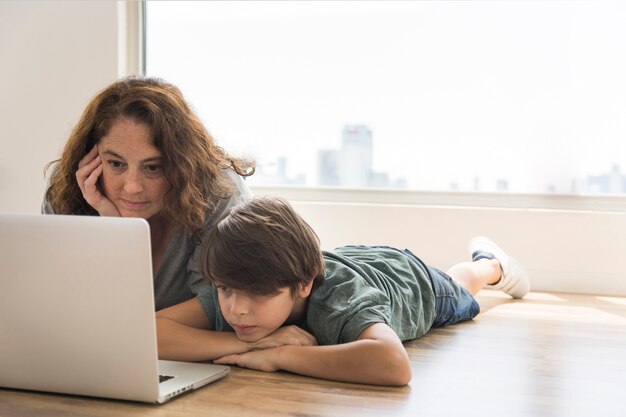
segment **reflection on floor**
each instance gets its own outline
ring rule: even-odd
[[[405,344],[413,362],[414,377],[411,383],[411,403],[424,415],[474,415],[478,416],[503,415],[510,416],[590,416],[595,415],[626,416],[626,298],[555,293],[531,293],[522,300],[514,300],[500,292],[484,290],[477,297],[481,306],[481,314],[473,321],[441,329],[434,329],[426,337]]]

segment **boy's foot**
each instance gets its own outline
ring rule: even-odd
[[[515,298],[522,298],[529,292],[530,288],[528,274],[518,261],[508,255],[491,240],[483,236],[477,236],[469,240],[468,249],[473,261],[483,258],[499,260],[502,272],[501,278],[497,283],[490,285],[486,285],[486,288],[499,289]]]

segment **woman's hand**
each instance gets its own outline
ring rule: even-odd
[[[87,203],[91,206],[102,216],[108,216],[119,217],[120,213],[112,202],[105,196],[101,192],[98,188],[98,180],[103,171],[102,162],[98,153],[97,145],[95,145],[80,161],[75,175],[82,194]]]
[[[248,344],[251,350],[268,349],[280,346],[290,345],[303,346],[317,346],[317,341],[315,337],[309,333],[295,325],[288,325],[278,329],[271,334],[263,338],[256,342]]]

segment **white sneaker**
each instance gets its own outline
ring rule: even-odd
[[[499,261],[502,271],[502,277],[496,284],[490,285],[486,285],[485,288],[490,288],[500,290],[515,298],[522,298],[529,292],[530,288],[528,274],[518,261],[508,255],[491,240],[484,236],[478,236],[471,239],[468,244],[468,250],[473,260],[475,252],[484,252],[493,255]]]

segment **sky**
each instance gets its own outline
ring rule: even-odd
[[[148,2],[147,39],[147,71],[179,86],[217,140],[229,152],[254,157],[264,162],[286,155],[290,174],[305,173],[310,183],[315,182],[317,149],[339,149],[344,124],[366,124],[373,132],[375,170],[388,172],[391,179],[406,178],[410,188],[428,190],[447,189],[456,182],[461,190],[470,190],[478,176],[484,191],[492,191],[498,178],[508,180],[510,192],[542,192],[550,186],[558,192],[568,192],[574,180],[604,174],[616,163],[626,169],[626,1],[409,1],[171,2]]]

